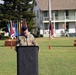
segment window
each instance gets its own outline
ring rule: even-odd
[[[48,15],[47,11],[44,11],[44,17],[47,17]]]
[[[57,18],[58,15],[58,11],[55,11],[55,15]]]
[[[65,15],[68,16],[69,16],[69,14],[68,10],[65,10]]]
[[[67,21],[66,23],[66,31],[68,31],[69,27],[69,23]]]
[[[48,23],[44,23],[44,30],[48,30]]]
[[[59,24],[57,23],[55,23],[55,29],[59,29]]]
[[[58,20],[58,11],[55,11],[55,19]]]

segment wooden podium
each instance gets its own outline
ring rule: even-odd
[[[39,47],[37,46],[18,46],[16,47],[17,55],[17,75],[38,75],[38,53]]]

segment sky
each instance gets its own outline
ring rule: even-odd
[[[2,2],[4,1],[0,0],[0,3],[4,3]]]
[[[0,4],[3,3],[1,4],[5,3],[1,0],[0,1]],[[33,1],[29,2],[32,3],[32,2]]]

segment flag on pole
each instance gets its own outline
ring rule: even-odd
[[[20,27],[21,29],[22,27],[22,19],[20,22]],[[20,34],[24,33],[22,31],[22,28],[20,31]]]
[[[13,40],[14,33],[13,28],[12,24],[13,25],[12,19],[10,22],[10,35]],[[12,39],[11,41],[11,50],[12,48]]]
[[[49,8],[48,6],[49,14],[49,39],[50,37],[53,38],[54,37],[54,33],[53,26],[51,20],[51,4],[50,0],[48,1],[49,3]]]
[[[18,23],[18,30],[20,36],[21,27],[20,29],[20,20]]]
[[[16,38],[18,35],[18,26],[17,21],[15,21],[13,26],[15,29],[15,34],[14,34]]]
[[[53,33],[53,28],[51,20],[51,2],[50,1],[52,0],[48,0],[48,4],[49,16],[49,46],[48,46],[50,50],[50,37],[52,37],[52,36],[54,32]]]
[[[19,35],[19,24],[18,19],[16,23],[17,27],[16,25],[17,29],[18,35],[17,38]]]
[[[10,22],[8,20],[6,23],[8,30],[9,33],[10,31]]]
[[[13,39],[15,35],[14,36],[15,32],[13,28],[13,23],[14,22],[10,21],[10,35],[12,39]]]
[[[28,27],[27,26],[26,20],[24,20],[24,21],[24,26]]]
[[[54,37],[54,31],[53,26],[51,20],[50,22],[50,28],[49,26],[50,34],[48,35],[51,35],[52,40]]]

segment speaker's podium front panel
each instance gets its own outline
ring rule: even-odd
[[[38,51],[39,47],[37,46],[18,46],[17,48],[16,46],[17,54],[17,75],[38,75]]]

